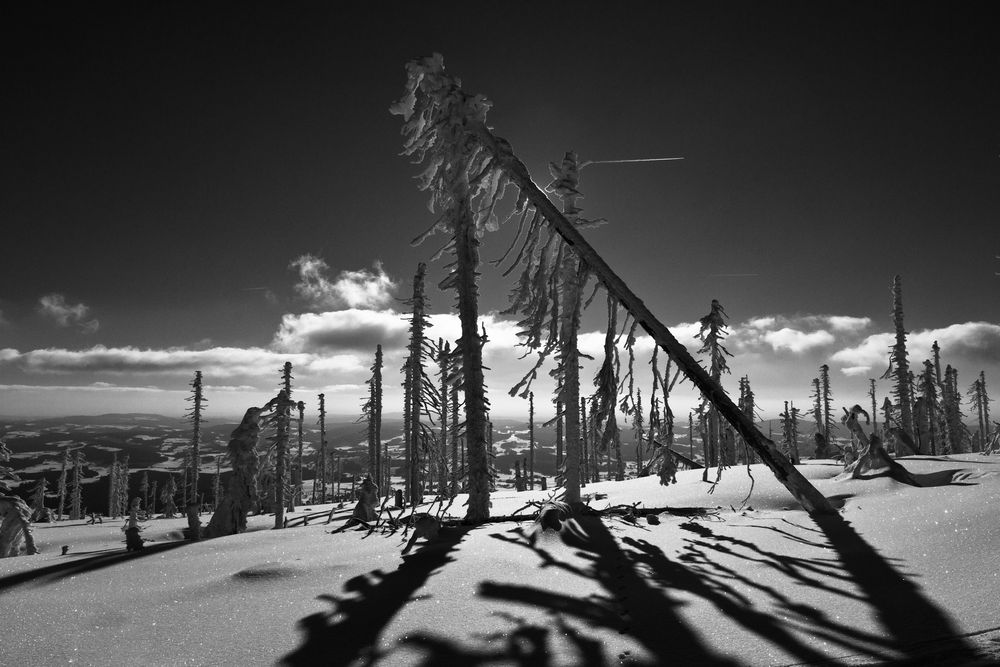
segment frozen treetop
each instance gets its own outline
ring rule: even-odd
[[[480,236],[486,231],[495,231],[500,225],[495,209],[510,182],[494,156],[482,144],[474,130],[485,126],[486,116],[492,105],[483,95],[470,95],[461,90],[461,80],[445,73],[442,55],[435,55],[407,63],[407,82],[402,97],[390,107],[390,113],[404,117],[402,132],[405,138],[402,154],[412,157],[414,163],[424,165],[424,171],[417,177],[419,189],[432,191],[428,209],[443,214],[432,227],[413,240],[416,245],[436,231],[452,232],[453,217],[447,214],[455,205],[456,193],[464,193],[470,201],[479,200],[473,207],[476,232]],[[518,200],[515,213],[523,213],[527,204],[527,197],[523,195]]]

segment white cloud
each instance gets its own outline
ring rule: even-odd
[[[836,316],[828,316],[827,320],[831,328],[835,331],[857,331],[865,329],[872,325],[872,319],[868,317]]]
[[[763,340],[770,345],[775,352],[786,350],[798,354],[802,353],[811,349],[829,345],[835,341],[835,336],[824,330],[805,332],[787,327],[776,331],[769,331],[762,336]]]
[[[773,327],[777,321],[775,317],[761,317],[746,321],[746,326],[756,329],[769,329]]]
[[[914,332],[907,336],[907,353],[912,367],[923,360],[932,358],[932,346],[935,341],[940,345],[943,363],[951,363],[949,359],[961,360],[968,363],[994,364],[1000,357],[1000,325],[984,322],[966,322],[945,327]],[[830,357],[832,361],[850,366],[887,366],[890,350],[896,341],[893,333],[879,333],[868,336],[857,345],[839,350]]]
[[[104,382],[95,382],[90,384],[74,385],[38,385],[16,384],[0,384],[0,391],[20,391],[53,392],[71,391],[76,392],[133,392],[144,393],[174,391],[152,386],[126,386],[116,385]]]
[[[42,315],[51,319],[60,327],[68,327],[76,324],[84,334],[90,334],[96,332],[99,328],[99,321],[95,319],[85,319],[91,309],[81,302],[73,305],[67,303],[63,294],[53,293],[40,297],[39,302],[39,311]]]
[[[56,348],[39,349],[14,355],[6,354],[0,356],[0,362],[17,366],[27,373],[52,373],[56,374],[83,373],[186,375],[200,369],[208,376],[222,377],[245,376],[278,378],[278,369],[287,361],[291,361],[297,372],[308,373],[318,371],[354,372],[364,368],[354,355],[338,355],[323,357],[307,354],[289,354],[258,348],[216,347],[204,350],[193,350],[180,348],[158,349],[143,349],[132,347],[109,348],[101,345],[82,350],[71,350]]]
[[[840,369],[841,373],[849,377],[860,376],[868,374],[871,370],[871,366],[853,366],[851,367],[847,367]]]
[[[360,309],[379,309],[388,306],[393,300],[393,292],[397,286],[385,272],[380,262],[374,262],[373,271],[364,269],[353,271],[344,270],[332,281],[326,277],[329,267],[323,259],[309,254],[305,254],[292,261],[290,267],[298,272],[299,280],[294,287],[295,291],[314,308],[339,309],[343,308]]]
[[[272,343],[274,349],[293,353],[330,351],[335,350],[374,351],[376,345],[382,344],[386,347],[403,347],[408,337],[408,323],[402,314],[392,310],[365,310],[349,309],[319,313],[287,314],[282,317],[282,321]]]

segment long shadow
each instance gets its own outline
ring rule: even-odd
[[[15,574],[0,578],[0,591],[24,584],[41,585],[137,559],[161,553],[191,544],[191,541],[177,541],[147,545],[139,551],[116,550],[99,552],[95,555],[65,561],[52,565]]]
[[[851,651],[889,660],[891,643],[879,635],[835,620],[813,605],[795,601],[787,592],[765,584],[752,574],[757,568],[749,570],[723,565],[725,557],[736,558],[777,571],[785,582],[810,590],[820,590],[863,603],[865,598],[846,590],[851,580],[836,559],[796,557],[770,552],[751,542],[717,534],[699,524],[682,524],[680,528],[694,533],[703,539],[689,541],[678,560],[685,565],[672,562],[659,548],[643,540],[625,538],[624,542],[635,549],[635,561],[649,567],[653,577],[669,587],[681,587],[709,601],[719,610],[739,625],[810,664],[828,660],[829,656],[813,648],[814,639],[822,639]],[[774,604],[786,612],[781,617],[755,608],[750,598],[740,591],[757,590],[769,597]],[[787,531],[772,527],[762,527],[776,532],[788,538]],[[820,548],[826,545],[805,541]],[[795,535],[795,542],[804,542]]]
[[[403,640],[400,644],[417,649],[422,655],[422,660],[416,664],[428,667],[447,665],[470,667],[482,665],[515,664],[524,667],[546,667],[551,664],[555,652],[550,642],[551,635],[558,633],[574,650],[573,664],[582,667],[606,667],[610,662],[606,657],[602,643],[583,634],[558,616],[548,625],[535,624],[508,614],[498,613],[497,617],[514,625],[513,631],[505,629],[476,637],[484,642],[485,648],[469,647],[446,638],[425,633],[418,633]],[[630,655],[626,652],[618,656],[619,664],[628,664]],[[567,655],[560,655],[560,662],[565,664]]]
[[[606,628],[634,638],[654,657],[657,664],[733,665],[737,663],[712,651],[685,623],[678,614],[678,608],[682,603],[667,596],[665,592],[651,586],[632,568],[632,561],[620,548],[608,529],[599,517],[584,516],[568,522],[560,534],[565,544],[579,550],[577,554],[589,561],[589,566],[583,569],[559,561],[542,548],[528,541],[518,543],[536,552],[542,560],[542,567],[557,567],[581,576],[594,579],[607,593],[583,598],[532,587],[486,581],[480,585],[480,594],[484,597],[518,603],[546,609],[555,615],[575,618],[590,626]],[[497,539],[512,540],[501,535]]]
[[[523,585],[484,582],[479,589],[483,596],[546,609],[557,618],[575,618],[588,626],[615,629],[636,639],[653,655],[657,663],[679,660],[684,664],[723,664],[728,658],[712,653],[688,627],[678,613],[680,603],[670,598],[670,591],[683,590],[712,604],[724,617],[804,663],[819,664],[837,660],[817,646],[822,640],[847,652],[885,661],[919,656],[924,649],[914,644],[915,639],[927,637],[926,627],[934,627],[941,637],[958,635],[950,620],[844,522],[817,521],[818,528],[794,526],[816,534],[818,539],[804,538],[780,527],[762,527],[792,541],[824,551],[833,546],[836,557],[794,557],[765,550],[753,542],[718,534],[702,523],[688,521],[680,527],[694,534],[677,559],[671,560],[657,545],[625,536],[622,550],[601,520],[587,516],[579,521],[583,531],[561,533],[564,543],[577,548],[590,565],[581,568],[561,561],[536,543],[499,534],[493,537],[533,550],[540,558],[540,568],[553,567],[599,582],[608,594],[584,598]],[[794,599],[787,590],[763,584],[751,574],[760,566],[776,570],[783,580],[806,591],[820,590],[872,606],[888,632],[837,620],[809,603]],[[756,606],[746,591],[759,590],[783,613],[774,614],[771,607]],[[725,564],[733,558],[755,564],[753,570]],[[447,645],[420,637],[423,647],[439,650]],[[959,645],[958,659],[975,659],[975,652]]]
[[[333,610],[309,615],[299,621],[298,625],[305,635],[301,646],[282,658],[282,665],[348,665],[361,658],[369,665],[378,657],[377,643],[380,634],[398,612],[426,582],[435,571],[454,560],[451,554],[467,533],[469,528],[448,527],[440,530],[438,538],[423,545],[405,557],[403,563],[394,571],[388,573],[378,570],[347,580],[343,590],[353,596],[322,595],[317,598],[331,603]]]
[[[914,659],[920,659],[927,649],[919,644],[932,640],[947,637],[956,637],[951,647],[951,656],[959,664],[974,664],[981,659],[973,645],[957,637],[963,633],[952,621],[949,615],[923,594],[918,586],[904,577],[884,558],[840,515],[818,516],[812,518],[838,554],[842,565],[873,607],[882,626],[892,635],[894,647],[903,654]]]

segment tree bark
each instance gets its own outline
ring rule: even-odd
[[[466,428],[467,472],[469,498],[466,521],[473,523],[481,522],[489,517],[490,498],[489,493],[490,479],[486,437],[487,412],[482,364],[482,342],[478,326],[478,301],[477,272],[479,263],[478,242],[475,233],[467,190],[456,199],[455,224],[456,286],[461,327],[461,339],[463,382],[465,397]]]

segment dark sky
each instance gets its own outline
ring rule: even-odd
[[[404,297],[417,262],[429,259],[440,239],[414,249],[407,242],[433,220],[412,178],[419,170],[401,157],[400,121],[387,110],[403,89],[405,61],[439,51],[469,92],[483,92],[496,104],[488,119],[544,186],[547,163],[573,148],[583,160],[683,156],[684,162],[591,166],[582,173],[584,215],[611,221],[587,236],[666,324],[693,322],[718,298],[735,325],[772,315],[804,334],[798,318],[825,315],[872,319],[867,336],[889,330],[889,280],[898,272],[904,279],[909,328],[915,331],[1000,320],[997,214],[1000,210],[1000,101],[996,23],[972,3],[629,3],[613,11],[608,3],[352,3],[213,4],[201,3],[40,3],[3,16],[5,63],[2,188],[5,252],[0,267],[0,347],[17,351],[0,360],[0,384],[140,383],[122,367],[86,366],[97,375],[70,377],[66,368],[27,363],[23,354],[45,348],[79,353],[100,346],[158,351],[233,348],[271,349],[283,315],[321,311],[296,296],[293,260],[307,253],[323,258],[332,279],[343,271],[369,270],[377,259]],[[484,269],[482,310],[502,308],[509,285]],[[48,294],[71,310],[62,320],[39,304]],[[484,242],[484,260],[502,254],[504,232]],[[434,292],[431,302],[441,313],[453,298]],[[176,384],[150,375],[140,382],[151,387]]]

